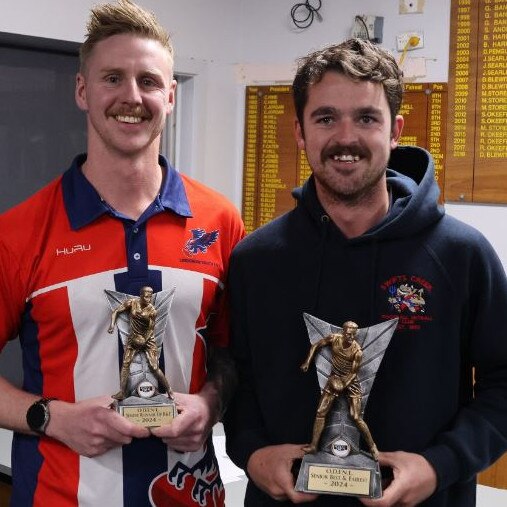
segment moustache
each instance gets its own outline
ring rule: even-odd
[[[146,109],[139,105],[132,107],[126,106],[114,107],[109,110],[107,115],[114,116],[130,116],[139,117],[143,119],[150,119],[151,115],[146,111]]]

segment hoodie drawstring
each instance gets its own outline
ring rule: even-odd
[[[325,255],[327,241],[329,232],[330,222],[330,217],[326,214],[321,214],[320,221],[322,225],[321,239],[319,247],[320,252],[318,256],[318,263],[316,277],[315,282],[313,302],[312,309],[312,314],[315,315],[317,310],[319,306],[319,299],[321,290],[321,283],[323,272],[324,259]]]

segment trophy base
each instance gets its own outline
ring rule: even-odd
[[[121,415],[134,423],[148,428],[152,428],[170,424],[177,414],[175,402],[164,395],[158,395],[148,399],[132,396],[120,401],[114,401],[113,406],[117,411]]]
[[[378,498],[382,497],[381,477],[379,464],[368,455],[362,454],[349,455],[345,458],[339,458],[324,452],[318,452],[314,454],[308,454],[303,457],[295,489],[302,492],[339,495],[372,498]]]

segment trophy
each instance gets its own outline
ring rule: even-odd
[[[311,443],[303,448],[305,452],[297,479],[295,489],[304,492],[343,495],[370,498],[378,498],[382,496],[381,478],[377,448],[363,416],[367,401],[376,373],[399,320],[393,319],[368,328],[359,329],[356,323],[349,321],[344,323],[341,329],[305,313],[304,317],[311,343],[309,354],[301,368],[305,373],[315,359],[321,395],[314,424]],[[361,436],[366,445],[366,450],[360,447]]]
[[[123,360],[120,373],[120,391],[112,396],[115,400],[113,407],[122,415],[134,423],[147,427],[156,427],[170,423],[177,414],[173,394],[168,381],[159,366],[159,359],[167,320],[175,289],[154,293],[152,287],[142,287],[138,297],[105,289],[106,296],[112,311],[111,320],[108,332],[113,333],[116,324],[123,347]]]

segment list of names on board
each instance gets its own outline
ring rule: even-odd
[[[435,164],[435,178],[438,182],[443,193],[445,147],[446,139],[446,127],[445,122],[447,107],[447,83],[407,83],[405,87],[404,97],[400,113],[405,119],[405,123],[399,145],[416,145],[427,149],[432,154]]]
[[[449,83],[449,99],[446,180],[445,191],[447,200],[501,203],[507,203],[507,150],[505,141],[507,133],[507,0],[453,0],[451,4],[451,29]]]
[[[301,162],[301,155],[298,151],[294,136],[294,118],[291,91],[290,86],[257,86],[247,87],[246,95],[245,140],[243,199],[243,217],[247,231],[251,231],[294,207],[294,200],[290,191],[299,184],[301,179],[298,173]]]

